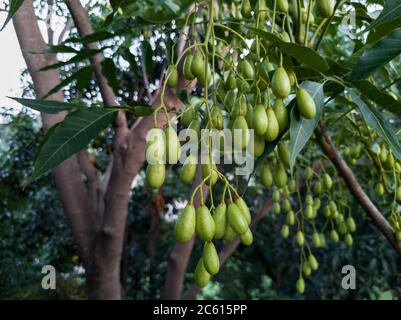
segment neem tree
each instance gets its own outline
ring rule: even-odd
[[[163,185],[167,164],[175,164],[180,155],[180,144],[171,119],[177,116],[180,127],[196,130],[211,129],[223,142],[226,138],[223,129],[238,129],[243,140],[233,146],[245,152],[250,140],[249,130],[254,129],[254,147],[255,169],[251,176],[272,192],[274,214],[285,212],[281,233],[283,239],[293,235],[300,248],[299,277],[296,286],[299,294],[305,291],[304,279],[319,267],[313,252],[324,246],[328,236],[335,243],[342,240],[351,247],[356,224],[348,202],[353,197],[401,256],[401,219],[397,204],[401,199],[400,173],[401,149],[395,128],[400,124],[401,104],[397,98],[399,75],[394,67],[401,51],[400,8],[398,1],[273,0],[241,1],[112,1],[94,6],[105,17],[94,32],[86,10],[78,0],[64,1],[79,33],[57,43],[43,41],[32,0],[11,0],[9,10],[28,68],[33,80],[38,99],[15,99],[24,105],[40,111],[46,135],[38,148],[32,180],[53,169],[58,190],[86,271],[90,296],[94,298],[121,298],[120,264],[129,197],[133,180],[145,163],[145,151],[152,147],[154,161],[146,166],[146,183],[155,190]],[[181,181],[194,185],[188,204],[178,220],[175,234],[177,242],[192,243],[194,234],[206,244],[195,271],[196,284],[202,288],[219,269],[221,263],[214,242],[219,241],[239,241],[250,246],[253,240],[251,229],[258,217],[253,215],[233,182],[233,176],[224,174],[223,166],[217,166],[210,153],[210,163],[201,165],[202,178],[196,179],[197,157],[190,157],[181,170]],[[84,148],[110,125],[114,134],[114,145],[108,169],[99,173]],[[382,213],[369,198],[372,188],[384,199]],[[66,102],[62,88],[72,86],[77,93],[73,101]],[[89,106],[83,103],[92,100],[93,88],[98,88],[103,101]],[[358,177],[364,181],[363,189],[357,179],[359,167],[371,173],[371,177]],[[375,4],[385,5],[375,20],[370,14]],[[72,54],[67,61],[58,61],[55,53]],[[352,12],[356,23],[350,27],[344,23]],[[71,66],[68,73],[61,81],[60,71]],[[224,186],[221,195],[213,192],[218,184]],[[147,132],[152,128],[151,139],[146,143]],[[135,51],[138,41],[143,43],[140,51]],[[122,68],[120,58],[130,66]],[[64,2],[55,3],[64,10]],[[179,298],[182,282],[177,288]]]

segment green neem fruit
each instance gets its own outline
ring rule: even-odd
[[[226,222],[226,228],[225,232],[224,237],[223,236],[224,241],[229,242],[233,241],[236,237],[237,235],[228,222],[227,224]]]
[[[303,117],[307,119],[311,119],[315,117],[316,113],[316,106],[314,100],[306,90],[302,88],[299,88],[297,92],[296,98],[298,110]]]
[[[315,198],[314,201],[313,205],[317,210],[320,209],[321,205],[321,201],[320,198]]]
[[[323,176],[323,183],[324,187],[326,190],[330,190],[332,187],[333,183],[331,178],[329,174],[325,173]]]
[[[335,212],[337,212],[337,207],[336,203],[332,200],[330,200],[329,203],[330,212],[331,212],[334,216]]]
[[[339,241],[339,236],[336,230],[332,229],[334,230],[331,230],[330,234],[330,238],[334,243],[335,241],[335,243]]]
[[[313,254],[310,254],[308,258],[309,263],[313,271],[316,271],[318,269],[319,265],[317,260]]]
[[[310,167],[306,167],[304,173],[304,179],[307,181],[313,178],[313,169]]]
[[[267,116],[268,120],[268,126],[264,136],[265,136],[265,139],[269,142],[271,142],[276,140],[279,134],[279,125],[277,119],[273,110],[271,107],[268,107],[266,111]]]
[[[291,41],[289,34],[285,31],[283,31],[279,33],[279,36],[282,41],[290,43],[288,42],[292,42]]]
[[[320,247],[323,248],[326,246],[326,239],[324,234],[322,233],[319,234],[320,240]]]
[[[249,225],[251,221],[251,214],[249,208],[246,203],[243,199],[242,197],[238,197],[235,201],[235,203],[238,207],[243,215],[248,224]]]
[[[166,173],[165,164],[163,163],[158,163],[154,164],[148,164],[146,171],[146,182],[148,187],[152,189],[158,189],[163,185],[165,178]]]
[[[314,210],[312,205],[307,205],[305,209],[305,216],[308,220],[312,220],[314,217]]]
[[[278,149],[277,147],[279,157],[281,161],[282,161],[284,165],[289,166],[290,162],[290,156],[289,151],[285,144],[282,142],[281,141],[278,145]]]
[[[246,232],[248,228],[248,224],[246,219],[239,208],[235,203],[231,203],[228,205],[227,216],[228,222],[232,228],[236,233],[240,235],[245,233]]]
[[[201,52],[202,51],[197,50],[194,55],[192,60],[191,67],[191,71],[193,75],[197,77],[201,77],[204,75],[205,69],[205,64],[203,56]]]
[[[246,232],[243,234],[239,236],[241,241],[244,245],[249,246],[253,243],[253,235],[250,229],[248,228]]]
[[[401,186],[398,186],[396,189],[396,200],[399,202],[401,202]]]
[[[225,85],[228,90],[234,90],[236,87],[236,80],[235,73],[232,71],[230,71],[227,77]]]
[[[249,104],[247,105],[246,120],[249,128],[253,128],[254,114],[254,109],[251,104]]]
[[[399,230],[397,230],[396,233],[396,240],[401,243],[401,231]]]
[[[224,104],[225,108],[229,113],[233,108],[233,107],[235,104],[237,95],[235,91],[233,90],[229,90],[226,95],[224,99]]]
[[[287,0],[278,0],[277,3],[277,11],[287,13],[289,8],[289,5]]]
[[[282,67],[278,67],[273,76],[271,86],[272,86],[272,90],[275,96],[282,99],[286,98],[289,94],[291,90],[291,84],[288,76],[286,70]]]
[[[145,150],[146,148],[146,159],[151,163],[161,162],[165,160],[164,159],[166,149],[165,138],[163,130],[159,128],[152,128],[154,129],[150,130],[147,136],[146,145]]]
[[[181,243],[185,243],[190,240],[193,236],[195,232],[196,217],[195,210],[194,206],[192,204],[188,204],[183,211],[179,217],[176,224],[175,231],[175,240]]]
[[[257,158],[258,157],[260,157],[263,153],[265,149],[265,141],[264,137],[259,135],[255,133],[254,136],[254,145],[253,156]]]
[[[284,224],[281,229],[281,235],[284,239],[288,238],[289,234],[289,226],[285,224]]]
[[[180,173],[180,178],[182,182],[186,184],[190,184],[193,182],[196,175],[197,167],[197,156],[195,155],[190,155],[185,161]]]
[[[244,0],[242,1],[241,10],[241,14],[244,18],[248,18],[251,17],[251,13],[252,9],[251,4],[249,0]]]
[[[258,0],[257,11],[256,11],[258,15],[257,17],[258,17],[260,22],[263,23],[266,21],[267,17],[267,12],[268,8],[267,8],[265,0]]]
[[[280,192],[279,190],[275,190],[273,194],[273,201],[275,202],[279,202],[280,200],[280,195],[281,197]]]
[[[245,60],[243,60],[241,64],[241,71],[242,75],[245,80],[253,80],[254,76],[254,70],[252,66],[249,61]]]
[[[204,266],[206,270],[209,274],[214,275],[218,273],[220,266],[219,255],[218,257],[217,251],[213,243],[211,242],[206,242],[203,249],[203,255],[202,257]]]
[[[295,237],[296,243],[297,245],[301,247],[302,246],[305,244],[305,237],[302,231],[298,230]]]
[[[197,134],[198,137],[200,137],[201,129],[201,121],[200,119],[195,117],[191,122],[188,128],[189,129],[194,130]]]
[[[292,70],[288,70],[290,71],[287,71],[288,76],[290,80],[291,87],[293,87],[295,85],[297,78],[296,73]]]
[[[348,217],[346,224],[347,224],[347,229],[352,233],[356,231],[356,225],[355,221],[352,217]]]
[[[217,129],[218,130],[222,130],[223,128],[223,118],[222,113],[219,107],[215,105],[216,106],[213,106],[211,113],[213,127]]]
[[[323,213],[324,217],[328,218],[332,216],[332,211],[331,213],[330,206],[328,205],[326,205],[323,210]]]
[[[213,163],[204,163],[206,164],[202,164],[202,178],[207,180],[205,182],[205,183],[210,186],[212,186],[217,182],[218,178],[218,174],[216,171],[216,165]]]
[[[261,180],[262,184],[266,187],[271,187],[273,183],[273,176],[270,169],[269,165],[266,163],[264,163],[262,168],[261,175]]]
[[[235,118],[239,116],[246,116],[247,112],[247,105],[246,98],[244,94],[242,94],[238,96],[238,99],[237,99],[233,109],[232,110],[231,114],[232,118]]]
[[[279,215],[281,212],[281,208],[279,203],[277,202],[273,204],[273,212],[277,215]]]
[[[317,181],[314,186],[314,192],[319,195],[322,193],[322,185],[320,181]]]
[[[214,210],[213,212],[213,216],[212,216],[215,223],[215,234],[214,238],[217,239],[222,239],[224,236],[226,229],[226,223],[227,217],[226,215],[227,207],[223,200]]]
[[[316,11],[319,16],[323,18],[329,18],[333,13],[335,4],[335,0],[317,0],[315,5]]]
[[[167,127],[165,131],[166,143],[166,159],[168,163],[172,164],[176,164],[179,160],[181,153],[181,151],[180,142],[176,132],[172,127]]]
[[[295,214],[293,210],[289,210],[291,211],[288,211],[286,218],[286,224],[290,225],[291,226],[295,224]]]
[[[305,260],[303,263],[302,268],[302,270],[305,276],[310,276],[312,272],[312,270],[310,266],[309,261]]]
[[[282,99],[276,99],[276,100],[273,106],[273,109],[275,113],[277,121],[279,125],[279,133],[282,133],[287,128],[288,124],[288,112],[284,104]]]
[[[347,231],[347,227],[345,223],[343,222],[341,223],[339,223],[338,228],[338,232],[342,235],[346,234],[348,230]]]
[[[387,161],[388,153],[386,147],[383,145],[381,148],[380,155],[379,153],[380,159],[380,160],[383,164],[384,163]]]
[[[183,67],[183,72],[185,79],[189,80],[193,80],[195,79],[195,75],[193,75],[191,69],[192,65],[193,55],[190,53],[186,56]]]
[[[191,105],[187,105],[189,106],[186,106],[182,113],[181,118],[181,123],[185,128],[189,127],[190,124],[194,117],[194,109]]]
[[[288,178],[284,167],[282,163],[280,162],[277,166],[273,176],[273,179],[276,186],[280,188],[285,186],[287,183]]]
[[[235,150],[242,150],[246,148],[249,142],[249,131],[248,126],[246,120],[243,116],[239,116],[235,118],[233,125],[234,146]]]
[[[202,86],[203,87],[209,86],[211,84],[212,76],[211,69],[209,65],[210,64],[205,64],[207,65],[203,68],[207,68],[198,76],[197,75],[198,84]]]
[[[297,280],[296,285],[296,289],[298,294],[303,294],[305,291],[305,282],[303,278],[301,277]]]
[[[320,236],[319,233],[315,232],[312,235],[312,244],[315,248],[319,248],[321,244],[320,240]]]
[[[377,195],[382,196],[383,196],[385,192],[384,187],[382,183],[377,183],[379,184],[376,184],[375,190],[377,194]]]
[[[284,199],[283,204],[283,209],[287,212],[291,210],[292,208],[291,203],[289,199]]]
[[[202,257],[198,262],[194,273],[195,277],[195,280],[196,284],[199,288],[203,288],[204,287],[209,283],[211,276],[207,271],[204,265]]]
[[[301,8],[302,20],[303,23],[307,23],[308,13],[307,15],[307,10],[306,10],[303,8]],[[315,18],[312,12],[311,12],[309,16],[309,24],[312,25],[314,24],[315,20]]]
[[[289,191],[293,193],[294,192],[296,192],[298,187],[297,185],[297,181],[295,179],[291,179],[288,185],[288,187]]]
[[[223,103],[224,101],[224,96],[225,98],[227,91],[226,93],[225,85],[223,81],[219,81],[216,88],[216,94],[218,102]]]
[[[253,111],[253,127],[258,135],[263,135],[266,131],[268,127],[268,120],[265,108],[262,104],[257,104]]]
[[[196,210],[196,228],[195,226],[197,236],[202,240],[205,241],[210,241],[213,239],[215,232],[215,224],[213,219],[209,210],[205,205],[200,205]]]
[[[349,233],[347,233],[344,238],[345,244],[350,247],[351,246],[353,245],[353,238],[351,234]]]
[[[306,195],[305,202],[307,205],[313,205],[314,203],[313,197],[312,194],[309,193]]]
[[[170,65],[168,68],[166,73],[167,77],[167,85],[171,88],[173,88],[177,86],[178,82],[178,73],[177,69],[174,65]]]

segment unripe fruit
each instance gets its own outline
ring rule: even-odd
[[[226,223],[227,217],[226,213],[227,211],[227,207],[223,200],[214,210],[212,215],[215,225],[215,232],[214,239],[222,239],[224,236],[226,229]]]
[[[397,230],[396,233],[396,240],[401,243],[401,231]]]
[[[195,232],[196,217],[195,210],[194,206],[192,204],[188,204],[184,209],[177,221],[175,229],[175,240],[181,243],[185,243],[190,240],[193,236]]]
[[[303,246],[305,242],[305,238],[303,232],[299,230],[300,231],[297,231],[295,239],[296,239],[296,244],[301,247],[302,246]]]
[[[186,184],[190,184],[193,182],[196,175],[197,167],[197,156],[195,155],[190,155],[185,161],[180,173],[180,178],[182,182]]]
[[[280,192],[279,190],[275,190],[273,194],[273,201],[275,202],[279,202],[280,200]]]
[[[237,95],[235,91],[233,90],[229,90],[226,94],[225,98],[224,99],[224,104],[225,108],[229,113],[233,108],[233,107],[235,104]]]
[[[332,200],[330,200],[329,203],[329,207],[332,214],[333,215],[335,215],[335,212],[337,212],[337,207],[336,203]]]
[[[285,144],[282,142],[280,142],[277,147],[278,153],[280,159],[283,163],[284,165],[289,166],[290,162],[290,156],[289,151]]]
[[[167,127],[165,131],[166,143],[166,159],[168,163],[172,164],[176,164],[179,160],[181,153],[181,151],[180,142],[176,132],[172,127]]]
[[[314,201],[313,205],[317,210],[320,209],[321,205],[321,201],[320,198],[315,198]]]
[[[204,287],[209,283],[211,276],[207,271],[204,265],[203,260],[202,258],[199,260],[194,273],[196,285],[200,288],[202,288]]]
[[[317,270],[319,265],[318,262],[313,254],[310,254],[308,258],[309,263],[313,271],[316,271]]]
[[[194,76],[199,77],[203,76],[203,75],[205,71],[205,63],[201,51],[197,50],[194,55],[192,60],[191,67],[191,71]]]
[[[266,187],[271,187],[273,183],[273,178],[269,165],[266,163],[264,163],[262,168],[261,175],[261,180],[262,184]]]
[[[292,42],[291,41],[289,34],[285,31],[283,31],[279,33],[279,36],[282,41],[290,43],[288,42]],[[291,84],[291,81],[290,82]]]
[[[243,199],[242,197],[238,197],[235,201],[236,206],[237,205],[245,219],[248,225],[250,224],[251,220],[251,214],[249,208],[246,203]]]
[[[347,222],[347,229],[352,233],[356,231],[356,225],[354,219],[352,217],[348,217]]]
[[[222,113],[220,109],[216,104],[212,109],[211,112],[212,123],[214,128],[218,130],[222,130],[223,128],[223,118]]]
[[[280,204],[276,202],[276,203],[273,204],[273,212],[277,215],[279,215],[281,213],[281,209]]]
[[[253,124],[254,118],[254,109],[251,104],[249,104],[247,105],[246,120],[249,128],[254,128]]]
[[[347,231],[347,227],[345,223],[343,222],[339,224],[338,227],[338,232],[342,235],[346,234],[348,230]]]
[[[232,118],[235,118],[239,116],[243,116],[245,117],[247,113],[247,105],[246,98],[244,94],[240,94],[237,99],[233,109],[232,110],[231,114]]]
[[[195,79],[195,75],[192,74],[191,68],[193,57],[194,56],[190,53],[186,56],[183,67],[183,72],[185,79],[189,80],[193,80]]]
[[[254,136],[254,146],[253,155],[255,158],[260,157],[263,153],[265,149],[265,141],[264,137],[259,135],[255,133]]]
[[[398,186],[396,189],[396,200],[399,202],[401,202],[401,186]]]
[[[259,21],[263,24],[264,24],[267,18],[267,9],[268,11],[265,0],[258,0],[257,12],[258,14]]]
[[[281,236],[285,239],[286,238],[288,238],[289,234],[289,226],[285,224],[285,225],[282,226],[281,230],[280,234],[281,232]]]
[[[268,128],[268,120],[266,111],[263,105],[261,104],[257,104],[253,111],[253,127],[258,135],[263,135],[266,131]]]
[[[305,209],[305,216],[308,220],[312,220],[314,217],[314,213],[313,206],[311,205],[307,205]]]
[[[278,12],[282,12],[286,13],[288,12],[289,4],[288,6],[288,1],[286,0],[278,0],[277,3],[277,10]]]
[[[307,10],[306,10],[303,8],[301,8],[302,20],[302,22],[306,24],[307,22],[308,15]],[[315,20],[315,18],[312,12],[311,11],[309,18],[309,24],[312,25],[314,24]]]
[[[173,88],[177,86],[178,82],[178,73],[177,69],[174,65],[170,65],[168,68],[166,73],[167,77],[167,85],[171,88]]]
[[[336,243],[337,242],[339,241],[339,236],[336,230],[332,230],[330,234],[330,237],[332,241]]]
[[[249,142],[249,131],[247,123],[244,117],[242,116],[238,116],[234,121],[233,126],[234,146],[235,150],[241,150],[246,148]]]
[[[181,118],[181,122],[184,128],[190,127],[189,126],[194,117],[194,108],[190,105],[188,105],[184,110],[182,113]]]
[[[324,234],[322,233],[319,234],[320,240],[320,247],[323,248],[326,246],[326,239]]]
[[[326,205],[323,210],[323,215],[327,218],[331,217],[332,215],[329,205]]]
[[[334,10],[335,2],[334,0],[317,0],[315,8],[318,15],[323,18],[328,18],[332,15]]]
[[[234,90],[236,87],[236,80],[235,75],[233,71],[230,71],[227,77],[225,84],[227,89],[230,90]]]
[[[166,173],[165,164],[161,163],[158,163],[154,164],[148,164],[146,171],[146,182],[148,187],[152,189],[158,189],[163,185],[165,178]]]
[[[227,214],[227,218],[230,225],[235,232],[240,235],[245,233],[246,232],[248,228],[248,224],[245,218],[241,212],[238,206],[234,203],[230,203],[228,206]]]
[[[269,142],[275,141],[277,139],[279,132],[279,125],[274,112],[272,108],[270,107],[268,107],[266,111],[268,122],[267,131],[266,129],[265,135],[265,139]]]
[[[224,241],[229,242],[233,241],[236,237],[237,235],[228,222],[227,224],[226,222],[226,228],[224,236]]]
[[[313,178],[313,171],[311,167],[306,167],[304,173],[304,179],[307,181]]]
[[[288,124],[288,112],[284,104],[282,99],[276,99],[276,100],[273,106],[273,109],[275,113],[277,121],[279,125],[279,133],[282,133],[287,128]]]
[[[253,235],[250,229],[248,228],[246,232],[240,236],[241,243],[242,243],[247,246],[250,246],[253,242]]]
[[[205,64],[203,72],[199,75],[197,76],[198,84],[202,86],[203,87],[209,86],[211,83],[212,79],[212,75],[211,70],[209,64]],[[206,67],[206,71],[205,69]]]
[[[273,76],[271,86],[272,86],[272,90],[275,96],[282,99],[286,98],[289,94],[291,90],[291,86],[289,78],[286,71],[283,67],[278,67]]]
[[[216,171],[216,165],[213,163],[204,163],[206,164],[202,164],[202,178],[207,180],[205,180],[205,182],[207,185],[212,186],[217,182],[218,178],[218,174]]]
[[[241,10],[241,14],[244,18],[248,18],[251,17],[251,13],[252,9],[251,4],[249,0],[244,0],[242,1]]]
[[[297,92],[296,98],[298,110],[303,117],[307,119],[311,119],[315,117],[316,113],[316,107],[315,103],[313,99],[307,91],[303,88],[299,88]]]
[[[318,195],[320,195],[322,192],[322,185],[320,181],[317,181],[314,186],[314,192]]]
[[[253,80],[254,76],[254,70],[251,64],[247,60],[243,60],[240,67],[242,75],[245,80]]]
[[[276,186],[280,188],[285,186],[287,183],[287,178],[288,180],[287,174],[284,167],[282,163],[280,162],[277,166],[273,176],[273,179]]]
[[[291,226],[295,224],[295,214],[293,210],[289,210],[291,211],[288,211],[286,218],[286,223]]]
[[[305,276],[310,276],[312,272],[312,270],[308,261],[306,261],[308,260],[304,261],[302,266],[302,270]]]
[[[323,176],[323,183],[324,187],[326,190],[330,190],[332,187],[333,183],[331,178],[326,172]]]
[[[305,282],[303,278],[299,278],[296,283],[296,287],[297,291],[299,294],[303,294],[305,290]]]
[[[348,232],[345,236],[344,240],[347,246],[350,246],[348,247],[352,246],[353,242],[353,239],[351,234],[349,233]]]
[[[288,188],[290,192],[296,192],[297,190],[297,181],[294,179],[290,180],[290,181],[288,185]]]
[[[312,244],[315,248],[319,248],[321,244],[320,241],[320,235],[316,232],[315,231],[312,235]]]
[[[289,199],[285,199],[283,203],[283,209],[287,212],[291,210],[292,209],[291,202],[290,203]]]
[[[196,210],[196,228],[195,226],[197,236],[202,240],[205,241],[210,241],[213,239],[215,232],[215,224],[213,219],[208,208],[204,205],[200,205]]]
[[[151,164],[154,164],[160,162],[164,162],[164,159],[166,147],[164,133],[162,129],[156,128],[152,128],[149,132],[147,136],[145,150],[146,148],[146,157],[147,161]]]
[[[384,187],[382,183],[378,183],[375,188],[375,190],[377,194],[377,195],[382,196],[383,196],[385,191],[384,188]]]
[[[306,195],[305,202],[307,205],[311,205],[311,207],[314,203],[313,197],[312,194],[309,193]]]
[[[220,266],[219,256],[218,255],[215,247],[213,243],[211,242],[206,242],[203,249],[203,255],[202,257],[204,266],[206,270],[209,274],[214,275],[218,273]]]

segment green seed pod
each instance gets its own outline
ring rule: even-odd
[[[323,18],[329,18],[333,13],[335,4],[335,0],[316,0],[316,6],[315,4],[316,11],[319,16]]]
[[[319,234],[320,240],[320,247],[323,248],[326,246],[326,239],[324,234],[322,233]]]
[[[189,106],[186,106],[182,113],[181,118],[181,124],[184,126],[182,127],[188,128],[190,124],[194,117],[194,109],[191,105],[187,105]]]
[[[205,182],[205,183],[210,186],[212,186],[217,182],[218,178],[218,174],[216,171],[217,169],[215,164],[213,163],[208,163],[210,164],[204,163],[206,164],[202,164],[202,178],[207,180]]]
[[[291,84],[288,76],[286,70],[282,67],[278,67],[273,76],[271,86],[272,86],[272,90],[275,96],[282,99],[286,98],[289,94],[291,90]]]
[[[312,235],[312,244],[315,248],[319,248],[321,244],[320,241],[320,235],[316,232],[315,231]]]
[[[276,186],[280,188],[285,186],[287,183],[288,178],[284,167],[282,163],[280,162],[277,166],[273,176],[273,179]]]
[[[243,116],[245,117],[247,113],[247,103],[246,98],[244,94],[240,94],[237,99],[233,109],[232,108],[231,117],[234,118],[235,118],[239,116]]]
[[[311,167],[306,167],[304,173],[304,179],[307,181],[312,179],[313,177],[313,171]]]
[[[228,90],[234,90],[236,87],[236,80],[235,73],[232,71],[230,71],[227,77],[225,85]]]
[[[301,277],[297,280],[296,285],[296,289],[298,294],[303,294],[305,291],[305,282],[303,278]]]
[[[275,202],[279,202],[280,200],[280,195],[281,197],[280,192],[279,190],[275,190],[273,194],[273,201]]]
[[[332,229],[334,230],[331,230],[330,237],[332,241],[336,243],[337,242],[339,241],[339,236],[336,230]]]
[[[289,234],[289,226],[285,224],[284,224],[281,229],[281,235],[284,239],[288,238]]]
[[[279,215],[281,213],[281,209],[280,204],[276,202],[276,203],[273,204],[273,212],[277,215]]]
[[[314,209],[312,205],[307,205],[305,209],[305,216],[308,220],[312,220],[314,217]]]
[[[245,18],[249,18],[251,17],[251,13],[252,9],[251,4],[249,0],[244,0],[242,1],[241,10],[241,15]]]
[[[179,217],[176,224],[175,231],[175,240],[181,243],[185,243],[190,240],[193,236],[195,232],[196,217],[195,213],[195,209],[193,205],[192,204],[188,204],[183,211]]]
[[[205,205],[200,205],[196,210],[196,233],[199,238],[204,241],[210,241],[213,239],[215,232],[215,224],[213,219],[209,210]]]
[[[190,80],[194,80],[195,78],[195,77],[192,73],[191,68],[193,57],[194,56],[190,53],[188,53],[185,59],[183,67],[183,72],[185,79]]]
[[[303,274],[306,276],[310,276],[312,272],[312,270],[310,266],[309,261],[305,260],[303,263],[302,268]]]
[[[305,202],[307,205],[311,205],[311,207],[314,203],[313,197],[312,194],[309,193],[306,195]]]
[[[248,225],[251,223],[251,214],[249,208],[246,203],[243,199],[242,197],[238,197],[235,201],[236,206],[237,205],[245,219]]]
[[[253,156],[256,158],[260,157],[263,153],[265,149],[265,145],[266,145],[264,137],[259,135],[255,133],[254,136],[254,145]]]
[[[349,247],[353,245],[353,239],[351,234],[349,233],[348,232],[345,236],[344,240],[346,245]]]
[[[275,113],[279,127],[279,132],[280,134],[284,132],[288,125],[288,112],[286,107],[285,107],[282,99],[276,99],[276,100],[273,106],[273,109]]]
[[[218,130],[222,130],[223,128],[223,117],[222,113],[220,109],[217,105],[214,105],[211,111],[211,115],[213,127]]]
[[[196,175],[197,167],[197,156],[195,155],[190,155],[185,161],[184,165],[182,167],[180,174],[180,178],[183,183],[188,184],[192,184]]]
[[[285,199],[283,202],[283,209],[287,212],[291,210],[292,209],[291,202],[290,203],[289,199]]]
[[[146,171],[146,182],[148,187],[152,189],[158,189],[163,185],[165,178],[166,173],[165,164],[161,163],[158,163],[154,164],[148,164]]]
[[[278,12],[282,12],[287,13],[289,8],[288,1],[286,0],[278,0],[277,3],[277,10]]]
[[[347,222],[347,229],[348,229],[350,233],[352,233],[356,231],[356,224],[353,218],[352,217],[348,217],[346,224]]]
[[[165,130],[166,144],[166,159],[169,164],[175,164],[179,161],[181,153],[181,148],[179,139],[175,130],[171,127],[167,127]]]
[[[318,195],[320,195],[322,192],[322,185],[320,181],[317,181],[314,186],[314,192]]]
[[[257,104],[253,111],[253,127],[258,135],[263,135],[266,131],[268,127],[268,120],[266,111],[263,105],[261,104]]]
[[[285,144],[282,142],[280,142],[277,147],[278,153],[280,159],[283,163],[284,165],[288,167],[290,163],[290,156],[289,151]]]
[[[243,60],[240,67],[243,78],[248,81],[253,80],[254,76],[254,70],[251,64],[247,60]]]
[[[342,235],[346,234],[348,230],[347,231],[347,227],[345,223],[343,222],[339,224],[338,227],[338,232]]]
[[[224,237],[223,236],[224,241],[228,242],[232,242],[236,237],[237,236],[235,232],[231,227],[229,223],[226,223],[226,228],[225,232]]]
[[[293,226],[295,223],[295,214],[293,210],[289,210],[291,211],[288,211],[286,218],[286,224],[291,225],[289,226]]]
[[[253,235],[250,229],[248,228],[246,232],[238,237],[240,237],[241,244],[242,243],[247,246],[250,246],[253,242]]]
[[[326,190],[330,190],[332,187],[333,183],[331,177],[326,173],[324,174],[323,175],[323,183],[324,187]]]
[[[298,188],[297,185],[297,181],[295,179],[291,179],[288,185],[288,187],[289,191],[293,193],[294,192],[296,192]]]
[[[237,94],[236,93],[234,90],[229,90],[226,95],[224,99],[224,106],[226,110],[226,111],[230,112],[233,108],[234,104],[235,106]]]
[[[377,194],[377,195],[382,196],[384,195],[385,191],[384,187],[382,183],[377,183],[375,189],[375,190]]]
[[[192,61],[191,66],[191,70],[192,74],[196,77],[200,77],[204,76],[205,68],[205,64],[203,56],[201,52],[202,51],[197,50],[194,55]]]
[[[204,265],[202,257],[198,262],[198,263],[194,272],[196,285],[200,288],[202,288],[206,286],[209,283],[211,276],[207,271]]]
[[[270,169],[269,165],[266,163],[264,163],[262,168],[261,175],[261,180],[262,184],[266,187],[271,187],[273,183],[273,176]]]
[[[246,232],[248,228],[248,224],[245,218],[241,212],[238,206],[234,203],[230,203],[228,206],[227,214],[227,218],[230,225],[235,232],[240,235],[245,233]]]
[[[215,232],[214,239],[222,239],[224,236],[226,230],[226,226],[227,214],[226,216],[227,207],[223,200],[213,211],[213,215],[212,215],[215,225]]]
[[[203,254],[202,258],[204,266],[206,270],[209,274],[214,275],[218,273],[220,267],[220,263],[218,254],[214,245],[212,242],[206,242],[203,249]]]
[[[177,86],[178,82],[178,73],[177,69],[174,65],[170,65],[168,68],[166,73],[167,77],[167,84],[170,88],[174,88]]]
[[[396,189],[396,200],[399,202],[401,202],[401,186],[398,186]]]
[[[307,119],[311,119],[315,117],[316,113],[316,107],[315,103],[313,99],[305,89],[301,88],[299,88],[297,92],[296,98],[298,110],[303,117]]]
[[[310,254],[308,258],[309,263],[313,271],[316,271],[318,269],[319,265],[317,260],[313,254]]]
[[[298,246],[302,247],[305,243],[305,237],[302,231],[300,230],[298,230],[295,237],[296,243]]]
[[[249,131],[248,126],[246,120],[243,116],[239,116],[235,118],[233,125],[234,146],[234,150],[242,150],[246,148],[249,142]],[[236,135],[235,131],[239,129],[240,135]]]

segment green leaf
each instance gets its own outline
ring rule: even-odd
[[[367,80],[362,80],[353,83],[353,87],[357,88],[359,92],[360,92],[365,96],[378,105],[397,116],[401,118],[401,102],[395,99],[384,91],[378,88]]]
[[[365,78],[372,72],[386,64],[393,59],[398,56],[401,52],[401,28],[392,32],[372,46],[365,49],[362,55],[359,59],[352,71],[352,72],[349,78],[350,81],[360,80]]]
[[[382,24],[391,21],[400,17],[401,15],[401,4],[399,0],[386,0],[384,7],[382,11],[378,17],[368,28],[368,30],[369,30]]]
[[[11,20],[18,10],[23,3],[24,0],[10,0],[9,5],[9,9],[8,14],[4,23],[1,29],[0,30],[1,31],[5,28],[9,21]]]
[[[117,77],[117,69],[112,58],[107,58],[102,61],[101,66],[102,64],[102,71],[103,75],[107,78],[108,83],[113,90],[116,95],[118,92],[118,86],[119,88]]]
[[[32,176],[32,180],[36,179],[46,172],[54,168],[71,156],[86,147],[88,143],[110,124],[117,110],[113,109],[99,108],[83,108],[68,114],[64,120],[53,130],[49,130],[45,137],[45,141],[38,151],[34,164],[34,171]]]
[[[129,103],[126,107],[128,111],[132,112],[135,116],[139,117],[140,116],[148,116],[154,113],[154,109],[151,105],[147,104],[144,102],[129,102]]]
[[[38,111],[50,114],[56,114],[62,111],[70,110],[78,108],[80,108],[80,106],[78,105],[64,102],[48,100],[28,99],[23,98],[9,97],[12,99],[27,107],[31,108]]]
[[[294,58],[299,62],[310,67],[311,68],[320,72],[326,72],[329,68],[329,67],[325,59],[312,49],[298,44],[285,42],[278,37],[272,33],[261,30],[253,27],[248,27],[257,33],[257,34],[271,43],[279,47],[281,50]]]
[[[107,40],[123,34],[127,32],[127,30],[116,30],[116,31],[112,33],[104,30],[100,30],[100,31],[95,32],[86,36],[81,38],[73,37],[69,38],[64,41],[64,43],[79,43],[86,44]]]
[[[67,65],[83,61],[101,52],[104,48],[102,49],[86,49],[82,50],[76,55],[70,59],[66,61],[64,61],[49,65],[44,67],[37,71],[44,71],[52,69],[56,69],[61,67]]]
[[[142,56],[142,61],[145,65],[146,72],[149,79],[152,79],[153,69],[153,58],[152,60],[153,52],[151,46],[147,40],[144,40],[142,44],[141,50]]]
[[[369,33],[367,40],[367,44],[372,44],[376,42],[394,30],[400,27],[401,27],[401,17],[398,18],[384,23],[383,23],[378,27],[371,30]]]
[[[78,53],[79,51],[69,46],[65,45],[55,45],[51,46],[44,52],[49,53]]]
[[[301,117],[296,107],[292,108],[290,115],[290,145],[289,149],[290,155],[290,168],[292,172],[295,161],[297,157],[302,150],[313,134],[316,127],[320,119],[323,112],[324,103],[324,99],[323,84],[309,81],[304,81],[301,85],[311,96],[314,100],[316,107],[316,116],[312,119],[306,119]]]
[[[382,139],[383,139],[388,143],[392,150],[396,158],[401,162],[401,147],[396,135],[395,131],[391,128],[378,111],[367,104],[351,89],[349,89],[353,102],[357,105],[363,117],[368,124],[378,132]]]

